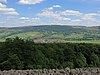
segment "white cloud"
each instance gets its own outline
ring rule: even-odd
[[[62,15],[69,16],[73,15],[74,16],[79,16],[83,14],[78,11],[70,10],[66,10],[64,11],[58,12]]]
[[[47,18],[55,17],[53,18],[60,16],[60,15],[52,11],[48,11],[47,10],[43,11],[43,12],[38,14],[39,17],[49,17]]]
[[[54,8],[60,8],[62,6],[58,5],[53,5]]]
[[[52,18],[52,19],[61,20],[70,20],[70,18],[63,17],[59,14],[56,14],[58,13],[51,11],[47,11],[47,10],[43,12],[38,14],[39,17]]]
[[[47,8],[43,10],[42,11],[42,12],[37,14],[38,17],[43,17],[41,18],[46,19],[46,22],[45,23],[43,22],[45,24],[54,24],[69,25],[78,25],[87,26],[91,26],[95,25],[96,26],[100,26],[100,24],[98,23],[100,23],[98,18],[96,17],[100,17],[100,14],[98,13],[88,13],[84,14],[86,13],[81,13],[80,11],[72,10],[59,11],[55,11],[54,8],[57,7],[58,7],[58,8],[62,6],[54,5],[51,7]]]
[[[7,2],[7,0],[0,0],[0,2]]]
[[[35,4],[43,2],[45,0],[19,0],[19,4]]]
[[[21,21],[19,22],[24,23],[38,23],[40,20],[40,18],[30,18],[26,17],[22,17],[18,19]]]
[[[100,20],[99,22],[100,18],[100,14],[99,12],[95,13],[83,13],[77,10],[78,11],[74,10],[65,10],[61,11],[55,10],[55,8],[59,8],[62,6],[58,5],[54,5],[51,7],[43,9],[40,13],[37,13],[36,18],[32,17],[34,18],[24,17],[22,17],[18,18],[19,16],[14,16],[12,17],[14,18],[9,17],[4,19],[3,20],[1,16],[0,17],[1,17],[0,21],[0,25],[4,26],[5,24],[5,26],[8,25],[16,26],[20,26],[24,25],[22,26],[35,25],[45,25],[43,24],[48,25],[73,25],[88,26],[100,26]],[[2,14],[17,15],[18,15],[18,14],[14,8],[9,8],[5,5],[1,3],[0,4],[0,15],[2,15]],[[13,17],[17,17],[17,18],[15,18]]]
[[[54,19],[62,21],[66,21],[71,20],[70,18],[62,17],[57,17]]]
[[[6,5],[5,5],[1,3],[0,4],[0,8],[6,8]]]
[[[99,17],[100,15],[100,14],[94,13],[90,13],[82,15],[81,19],[86,20],[95,20],[96,18],[94,17]]]
[[[0,4],[0,15],[4,14],[11,15],[19,15],[14,8],[9,8],[5,5],[1,3]]]
[[[75,25],[81,25],[82,21],[83,20],[77,19],[76,20],[72,20],[71,19],[70,24]]]
[[[64,17],[60,15],[62,14],[60,14],[55,11],[53,11],[54,8],[58,8],[62,6],[59,5],[54,5],[51,7],[47,8],[42,11],[43,12],[36,15],[39,17],[52,18],[53,19],[62,21],[63,20],[70,20],[70,18]]]
[[[10,27],[23,26],[35,25],[39,25],[40,23],[40,18],[33,18],[25,17],[11,16],[7,16],[4,18],[5,17],[1,17],[2,19],[0,21],[0,27]]]
[[[28,20],[30,18],[24,17],[22,17],[18,19],[22,20]]]
[[[52,5],[54,6],[44,9],[44,11],[47,10],[54,10],[54,8],[60,8],[62,6],[58,5]]]

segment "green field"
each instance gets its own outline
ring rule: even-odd
[[[79,40],[75,41],[65,41],[65,42],[78,43],[91,43],[96,44],[100,44],[100,40],[84,40],[78,41]]]
[[[91,27],[79,26],[67,26],[53,25],[49,26],[43,25],[45,26],[33,26],[23,27],[25,26],[21,27],[5,28],[0,28],[0,40],[1,42],[5,40],[7,38],[13,38],[17,36],[23,39],[33,39],[31,40],[38,39],[61,39],[65,40],[65,41],[66,42],[68,42],[68,41],[66,41],[67,40],[69,40],[69,42],[70,42],[75,43],[84,43],[82,42],[87,43],[99,43],[100,41],[97,40],[100,40],[100,28],[99,26],[95,27]],[[81,41],[76,41],[78,40],[83,40]],[[73,40],[75,41],[72,41]],[[89,40],[91,41],[88,41]]]
[[[66,43],[68,42],[71,43],[89,43],[96,44],[100,44],[100,40],[80,40],[68,41],[67,42],[66,40],[59,43]],[[0,42],[4,42],[6,40],[0,40]],[[13,36],[13,38],[14,38],[14,37]],[[48,43],[49,43],[49,42],[48,41]]]
[[[31,39],[38,38],[43,36],[44,35],[38,32],[24,32],[26,33],[21,33],[13,35],[6,37],[7,38],[15,38],[17,36],[23,39]]]

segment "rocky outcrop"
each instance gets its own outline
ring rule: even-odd
[[[1,71],[0,70],[0,75],[100,75],[100,68],[78,68],[74,69],[66,68],[64,69],[59,69],[61,70],[57,69],[45,69],[41,70],[43,69],[40,69],[36,70],[38,69],[30,70],[13,70],[5,71],[7,70]]]

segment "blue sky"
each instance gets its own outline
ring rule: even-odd
[[[66,25],[77,26],[75,25],[80,26],[100,26],[100,0],[0,0],[0,27],[9,27],[24,26],[28,26],[45,25]]]

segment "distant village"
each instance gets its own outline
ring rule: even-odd
[[[33,42],[40,43],[53,42],[64,42],[64,39],[36,39],[34,40],[33,41]]]

